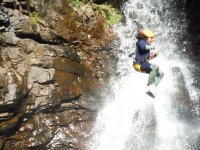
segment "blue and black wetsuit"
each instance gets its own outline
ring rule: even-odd
[[[133,63],[134,68],[138,71],[135,66],[139,65],[139,70],[146,73],[149,73],[148,85],[154,84],[156,87],[162,78],[164,74],[160,71],[158,66],[150,63],[149,64],[148,60],[150,56],[150,51],[156,48],[152,45],[149,45],[146,41],[145,39],[139,39],[136,44],[135,59]]]
[[[145,41],[147,40],[141,39],[137,41],[136,46],[135,59],[134,63],[140,64],[141,66],[141,71],[148,73],[150,73],[151,69],[150,68],[150,63],[148,62],[147,61],[150,56],[150,50],[156,48],[152,45],[150,45]]]

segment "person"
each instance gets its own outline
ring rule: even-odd
[[[135,57],[133,62],[133,66],[136,71],[147,73],[149,74],[147,86],[147,92],[151,92],[154,96],[155,94],[155,88],[159,83],[163,77],[164,73],[161,71],[157,65],[150,63],[150,60],[154,58],[159,54],[157,50],[155,50],[155,45],[152,44],[154,40],[155,36],[155,34],[152,30],[148,29],[142,29],[141,31],[140,29],[136,38],[138,39],[136,43]]]

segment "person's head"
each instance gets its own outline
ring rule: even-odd
[[[150,44],[154,41],[155,33],[149,29],[143,29],[138,31],[138,35],[137,38],[140,39],[145,39],[148,44]]]

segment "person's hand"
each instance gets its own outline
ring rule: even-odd
[[[136,53],[132,53],[127,56],[131,57]]]
[[[159,52],[156,50],[152,50],[151,52],[151,56],[154,57],[158,56]]]
[[[149,58],[147,60],[148,62],[152,59],[154,58],[159,54],[157,50],[151,50],[150,53]]]

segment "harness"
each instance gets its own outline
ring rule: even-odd
[[[145,61],[141,62],[140,62],[136,60],[134,60],[133,63],[133,68],[138,72],[143,72],[143,73],[145,72],[141,70],[141,64]]]
[[[139,64],[134,63],[136,64],[134,64],[133,62],[133,66],[136,71],[141,72],[142,72],[141,67],[141,65]]]

